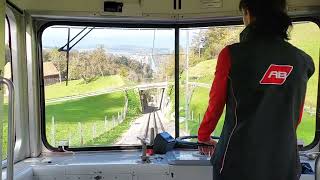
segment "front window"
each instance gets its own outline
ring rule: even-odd
[[[44,84],[46,137],[49,144],[54,147],[58,147],[60,143],[68,142],[70,147],[117,146],[129,146],[141,144],[137,137],[144,138],[149,138],[153,127],[155,133],[167,131],[174,135],[174,76],[174,29],[132,29],[70,26],[52,26],[45,30],[42,37],[43,51],[43,63],[42,67]],[[70,42],[68,46],[68,33]]]

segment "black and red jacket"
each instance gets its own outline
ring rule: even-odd
[[[241,34],[241,42],[225,47],[219,55],[214,81],[210,93],[210,99],[207,111],[199,129],[198,136],[200,141],[209,140],[210,134],[214,131],[226,103],[226,111],[225,120],[221,136],[211,160],[213,167],[215,180],[297,180],[300,176],[300,166],[297,145],[296,129],[301,119],[308,80],[314,72],[314,65],[310,56],[279,37],[270,37],[259,34],[255,29],[255,25],[249,25]]]

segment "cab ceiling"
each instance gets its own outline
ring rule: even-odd
[[[117,2],[123,2],[123,9],[121,13],[116,13],[104,12],[103,9],[104,0],[9,0],[14,4],[21,9],[26,11],[33,16],[61,16],[100,17],[131,17],[157,19],[173,19],[173,20],[203,18],[236,17],[241,15],[238,9],[239,0],[181,0],[181,10],[179,7],[179,0],[114,0]],[[320,14],[320,0],[288,0],[288,9],[291,14]],[[174,2],[176,2],[176,10],[174,7]]]

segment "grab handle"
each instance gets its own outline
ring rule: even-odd
[[[15,134],[14,115],[14,86],[11,80],[8,79],[3,77],[0,77],[0,84],[5,84],[8,88],[8,140],[7,153],[8,151],[7,158],[7,180],[13,180],[13,176],[14,160],[14,152],[15,138]]]

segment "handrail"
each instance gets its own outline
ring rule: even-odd
[[[14,158],[14,152],[15,138],[15,134],[14,115],[14,86],[11,80],[8,79],[3,77],[0,77],[0,84],[4,84],[7,85],[8,89],[8,98],[9,96],[8,103],[8,137],[7,156],[7,180],[13,180],[13,176]]]

